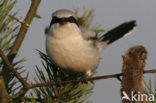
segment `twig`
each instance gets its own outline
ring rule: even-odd
[[[58,82],[59,83],[54,82],[50,82],[37,84],[31,84],[33,85],[29,88],[33,88],[46,86],[59,85],[72,84],[81,82],[85,82],[97,80],[104,79],[112,78],[116,78],[123,75],[121,74],[123,73],[120,73],[118,74],[107,75],[101,76],[97,76],[92,78],[88,78],[79,80],[73,80]]]
[[[50,86],[55,85],[61,85],[72,84],[82,82],[86,81],[84,82],[98,80],[102,79],[117,78],[122,76],[123,74],[122,73],[118,73],[118,74],[107,75],[101,76],[97,76],[92,78],[88,78],[79,80],[73,80],[67,81],[57,82],[59,83],[53,82],[42,83],[36,84],[31,84],[31,86],[28,86],[30,87],[24,90],[22,89],[17,93],[9,98],[9,100],[17,97],[23,94],[24,94],[30,89],[38,87]],[[154,70],[147,70],[142,73],[156,73],[156,69]]]
[[[22,84],[26,87],[28,86],[26,82],[23,78],[22,76],[21,78],[21,76],[14,68],[11,64],[8,59],[1,50],[0,48],[0,56],[8,67],[9,70],[10,68],[10,70]]]
[[[156,69],[152,69],[154,70],[147,70],[143,71],[144,74],[149,73],[156,73]]]
[[[12,48],[11,49],[11,50],[8,55],[9,56],[7,56],[10,61],[11,63],[12,61],[18,52],[19,49],[21,45],[26,34],[30,24],[31,24],[32,21],[35,16],[36,18],[37,12],[36,14],[37,10],[37,9],[39,5],[41,0],[31,0],[31,5],[29,10],[27,14],[25,20],[24,18],[24,23],[21,24],[21,27],[16,39],[14,43]]]
[[[101,76],[97,76],[92,78],[88,78],[79,80],[76,80],[64,81],[56,83],[57,82],[51,82],[36,84],[32,84],[32,86],[30,86],[30,89],[33,88],[46,86],[59,85],[72,84],[82,82],[86,81],[84,82],[98,80],[102,79],[117,78],[124,75],[122,74],[124,73],[119,73],[117,74],[107,75]],[[146,70],[142,73],[156,73],[156,69],[154,70]]]

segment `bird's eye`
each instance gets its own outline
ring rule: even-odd
[[[74,23],[78,25],[78,23],[76,19],[72,16],[71,15],[68,19],[69,22]]]
[[[59,18],[55,16],[52,18],[52,20],[50,24],[51,25],[56,24],[54,23],[58,23],[62,24],[68,22],[77,24],[79,27],[77,20],[72,16],[71,16],[68,18]]]
[[[64,18],[59,19],[62,21],[60,22],[67,22],[67,20],[68,19]]]
[[[59,19],[58,17],[54,16],[52,19],[52,20],[50,24],[51,25],[55,23],[58,23]]]
[[[71,22],[74,22],[74,18],[72,16],[67,19]]]

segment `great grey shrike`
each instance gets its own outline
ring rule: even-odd
[[[99,37],[97,37],[96,33],[86,28],[80,26],[77,21],[75,17],[75,15],[72,11],[64,9],[63,9],[55,11],[52,15],[52,20],[49,27],[47,27],[45,31],[46,37],[46,46],[47,54],[54,60],[57,65],[61,67],[65,70],[70,71],[81,73],[85,73],[87,75],[91,75],[91,72],[95,70],[98,67],[100,59],[99,55],[104,48],[115,41],[120,39],[130,34],[136,29],[137,25],[135,20],[127,22],[124,23],[109,31],[103,35]]]

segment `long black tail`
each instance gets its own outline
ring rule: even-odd
[[[132,21],[126,22],[122,24],[111,30],[110,31],[103,35],[99,38],[101,40],[99,41],[107,42],[107,44],[113,43],[115,41],[123,37],[128,35],[128,34],[132,33],[132,32],[135,28],[136,27],[137,27],[136,21],[134,20]]]

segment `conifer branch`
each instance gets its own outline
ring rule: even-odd
[[[41,0],[31,0],[31,5],[29,10],[27,14],[25,20],[24,18],[24,23],[21,24],[21,27],[16,39],[14,43],[12,48],[11,49],[11,50],[8,55],[9,56],[7,56],[10,61],[12,62],[14,58],[18,52],[19,49],[21,45],[26,34],[28,29],[29,29],[29,25],[30,25],[34,17],[36,17],[37,13],[36,13]]]
[[[64,81],[56,83],[57,82],[51,82],[43,83],[33,84],[30,86],[28,87],[30,88],[24,89],[22,88],[19,92],[7,99],[10,100],[24,94],[30,89],[38,87],[45,87],[46,86],[59,85],[57,86],[61,85],[72,84],[76,83],[85,82],[92,81],[90,82],[97,80],[106,79],[115,78],[119,79],[117,78],[123,76],[123,73],[116,73],[118,74],[107,75],[101,76],[97,76],[92,78],[88,78],[79,80],[76,80]],[[149,73],[156,73],[156,69],[152,69],[154,70],[146,70],[143,72],[144,74]]]
[[[119,74],[114,74],[101,76],[97,76],[95,77],[89,78],[78,80],[63,81],[61,82],[56,83],[52,82],[43,83],[35,84],[31,84],[33,85],[29,87],[31,88],[42,87],[46,86],[59,85],[74,84],[75,83],[86,82],[91,81],[91,82],[95,80],[106,79],[115,78],[119,79],[117,78],[123,76],[123,73],[117,73]],[[156,73],[156,69],[152,69],[154,70],[146,70],[143,72],[144,74],[149,73]]]
[[[27,83],[23,78],[14,68],[11,64],[8,59],[4,54],[0,48],[0,56],[4,62],[7,66],[8,68],[16,77],[23,85],[23,86],[27,88],[28,84]]]

